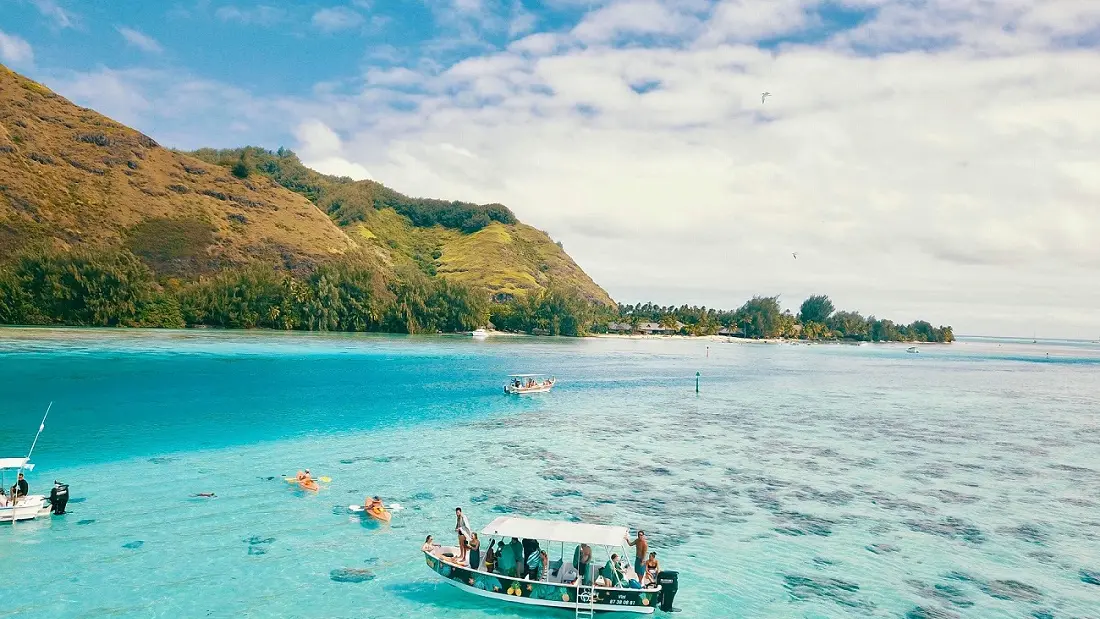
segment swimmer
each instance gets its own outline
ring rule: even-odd
[[[216,497],[216,493],[199,493],[191,495],[191,497],[196,498],[200,497],[205,498],[212,498]]]

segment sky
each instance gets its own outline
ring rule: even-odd
[[[286,146],[319,171],[379,181],[410,195],[507,204],[521,220],[548,232],[618,301],[734,308],[753,295],[776,295],[792,311],[809,293],[828,293],[838,307],[907,322],[918,318],[954,327],[957,334],[1100,338],[1100,1],[1092,0],[515,0],[136,1],[0,0],[0,62],[173,147]]]

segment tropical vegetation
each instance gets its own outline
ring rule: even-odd
[[[746,338],[795,338],[809,340],[885,341],[946,342],[955,341],[951,326],[934,327],[922,319],[906,325],[852,311],[836,311],[832,300],[826,295],[812,295],[802,302],[797,314],[782,310],[778,297],[754,297],[735,310],[721,310],[684,305],[679,307],[658,305],[651,303],[619,306],[618,323],[629,325],[636,331],[643,322],[657,323],[666,328],[679,324],[679,332],[688,335],[712,335],[720,332]]]

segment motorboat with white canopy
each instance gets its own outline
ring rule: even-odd
[[[661,572],[654,581],[649,576],[636,574],[626,557],[633,551],[629,548],[627,527],[501,516],[482,529],[480,536],[480,555],[476,561],[469,555],[461,561],[461,549],[452,546],[426,545],[422,548],[428,566],[451,585],[479,596],[522,604],[573,609],[578,617],[591,617],[596,611],[652,614],[657,607],[669,611],[678,585],[676,572]]]
[[[18,482],[14,490],[0,499],[0,523],[8,523],[33,519],[50,514],[50,505],[47,497],[42,495],[33,495],[21,496],[18,492]],[[26,458],[0,458],[0,487],[7,492],[13,489],[7,485],[9,481],[16,482],[20,473],[33,471],[34,465]]]
[[[504,388],[505,393],[518,395],[550,392],[557,380],[552,377],[547,378],[542,374],[512,374]]]
[[[16,457],[0,458],[0,488],[7,493],[0,497],[0,523],[13,523],[47,516],[52,512],[62,514],[68,499],[68,486],[55,481],[50,496],[33,494],[23,491],[30,486],[19,478],[25,473],[33,471],[35,465],[29,461],[39,437],[44,429],[45,420],[52,405],[52,401],[41,423],[38,431],[26,457]],[[15,485],[9,486],[10,481]]]

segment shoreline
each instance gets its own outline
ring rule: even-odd
[[[840,345],[857,346],[861,344],[874,345],[932,345],[951,344],[955,342],[927,342],[898,340],[894,341],[877,341],[811,340],[780,338],[741,338],[718,335],[693,336],[689,335],[608,334],[591,334],[583,337],[589,338],[629,340],[681,340],[719,342],[725,342],[737,344],[782,344],[805,345]]]

